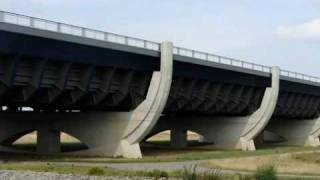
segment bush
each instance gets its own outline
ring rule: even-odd
[[[220,170],[209,170],[211,171],[206,171],[201,174],[200,175],[200,179],[205,180],[218,180],[223,179]]]
[[[258,167],[257,171],[255,173],[255,179],[258,180],[277,180],[277,172],[275,167],[273,166],[261,166],[263,167]]]
[[[169,178],[169,174],[165,171],[158,170],[155,170],[148,172],[149,177],[154,177],[155,179],[162,178]]]
[[[158,170],[154,170],[152,171],[138,171],[134,174],[136,174],[136,176],[147,177],[153,177],[154,179],[165,178],[169,178],[169,174],[165,171]]]
[[[184,168],[182,172],[181,173],[181,179],[184,180],[196,180],[197,178],[197,173],[196,171],[197,165],[194,166],[189,168],[185,167]]]
[[[219,180],[223,179],[222,176],[222,175],[219,170],[203,171],[205,172],[199,173],[197,171],[197,165],[195,165],[188,168],[184,167],[184,169],[181,173],[181,179],[184,180]]]
[[[105,174],[105,171],[103,169],[96,167],[92,167],[94,168],[90,168],[87,173],[89,175],[93,175],[100,176]]]

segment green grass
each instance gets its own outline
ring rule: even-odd
[[[312,152],[314,153],[300,154],[296,154],[292,155],[292,157],[293,159],[308,163],[311,163],[320,164],[320,152]]]
[[[278,146],[265,146],[260,148],[256,151],[249,152],[237,150],[215,150],[211,148],[203,147],[192,147],[184,149],[157,148],[148,147],[142,149],[144,157],[141,159],[130,159],[118,157],[119,158],[105,157],[94,157],[62,156],[50,156],[30,155],[11,153],[0,153],[0,159],[10,162],[13,161],[35,161],[58,162],[77,162],[100,163],[115,163],[138,162],[177,162],[195,160],[206,160],[213,159],[234,158],[241,157],[258,156],[276,154],[312,151],[319,151],[320,148],[304,147]]]
[[[22,163],[18,163],[5,163],[0,165],[0,169],[5,170],[29,171],[38,172],[51,172],[63,174],[84,175],[103,176],[126,177],[136,177],[134,176],[143,177],[151,177],[160,178],[179,177],[180,173],[178,171],[168,172],[159,170],[147,171],[137,171],[121,170],[105,167],[104,168],[100,167],[82,166],[61,164],[49,163],[34,162]]]
[[[277,171],[275,167],[273,166],[261,166],[263,167],[258,167],[257,171],[256,169],[255,175],[254,175],[256,180],[275,180],[279,179],[277,177]]]
[[[119,170],[107,167],[100,167],[84,166],[60,164],[53,163],[31,162],[12,162],[8,163],[4,163],[0,165],[0,169],[5,170],[29,171],[40,172],[51,172],[63,174],[84,175],[92,175],[120,177],[152,177],[156,179],[161,178],[175,178],[185,180],[193,180],[192,177],[201,177],[201,179],[211,180],[254,180],[253,176],[236,174],[232,175],[227,174],[223,174],[218,170],[216,171],[198,172],[194,169],[190,168],[186,168],[185,170],[177,171],[172,171],[168,172],[159,170],[147,171],[139,171]],[[302,178],[279,177],[278,180],[297,180]],[[308,179],[307,177],[302,179]]]
[[[88,175],[92,175],[101,176],[105,174],[105,173],[104,169],[97,167],[93,167],[89,169],[87,173]]]

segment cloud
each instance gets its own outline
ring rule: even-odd
[[[279,37],[289,39],[311,40],[320,40],[320,18],[317,18],[299,25],[287,26],[281,26],[277,28],[276,33]]]

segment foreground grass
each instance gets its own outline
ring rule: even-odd
[[[247,152],[235,150],[214,150],[209,147],[199,147],[182,149],[156,148],[151,147],[142,149],[143,150],[144,158],[140,159],[129,159],[118,157],[119,158],[97,157],[88,157],[66,156],[45,156],[31,155],[8,153],[0,153],[0,159],[4,161],[10,162],[19,161],[35,161],[58,162],[76,162],[99,163],[115,163],[138,162],[177,162],[195,160],[223,159],[228,158],[236,158],[256,156],[260,156],[276,154],[293,153],[299,152],[316,151],[320,151],[320,148],[302,147],[290,147],[286,146],[282,147],[269,146],[265,146],[253,152]]]
[[[170,131],[166,131],[149,138],[147,146],[142,147],[143,159],[127,159],[119,157],[118,158],[98,157],[88,157],[66,156],[40,156],[8,153],[4,154],[0,154],[0,160],[7,161],[35,161],[58,162],[77,162],[100,163],[115,163],[138,162],[177,162],[195,160],[221,159],[228,158],[235,158],[276,154],[300,152],[313,151],[320,150],[320,148],[294,147],[286,147],[268,146],[258,147],[258,150],[254,152],[246,152],[235,150],[222,150],[214,149],[212,146],[204,144],[200,144],[196,141],[199,138],[197,134],[188,132],[188,139],[191,140],[187,143],[190,147],[182,149],[170,149],[169,146]],[[34,132],[24,136],[14,143],[14,144],[17,149],[24,150],[35,151],[36,133]],[[84,148],[82,144],[76,139],[64,133],[61,134],[62,146],[62,151],[67,152]]]
[[[29,163],[5,163],[0,165],[0,169],[3,170],[29,171],[38,172],[50,172],[63,174],[84,175],[106,176],[125,177],[134,177],[138,176],[145,177],[167,177],[165,178],[172,177],[176,177],[180,176],[178,171],[174,172],[155,171],[137,171],[119,170],[107,167],[101,168],[102,167],[82,166],[72,165],[49,163],[31,162],[27,162]]]
[[[63,174],[84,175],[104,176],[121,177],[151,177],[155,179],[161,178],[165,179],[170,178],[186,180],[261,180],[256,178],[255,179],[256,175],[227,174],[222,174],[220,170],[216,170],[201,172],[197,171],[195,167],[186,168],[182,170],[178,171],[171,171],[169,172],[157,170],[149,171],[138,171],[118,170],[106,167],[103,168],[99,167],[82,166],[70,165],[61,165],[53,163],[45,163],[35,162],[33,163],[5,163],[0,165],[0,169],[5,170],[29,171],[38,172],[50,172]],[[292,180],[315,179],[313,178],[281,177],[277,177],[278,180]],[[271,177],[267,173],[266,176],[264,172],[259,172],[261,176]]]
[[[221,159],[214,159],[206,161],[201,163],[201,166],[214,169],[217,168],[244,171],[253,172],[260,166],[274,166],[280,174],[292,174],[309,175],[313,175],[320,176],[320,164],[319,160],[320,152],[300,152],[298,153],[274,154],[262,156],[248,157],[235,158]]]

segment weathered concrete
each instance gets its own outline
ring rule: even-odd
[[[51,154],[60,153],[60,131],[53,129],[49,128],[51,127],[42,126],[42,128],[39,128],[37,132],[37,152],[41,154]]]
[[[238,146],[239,146],[244,150],[255,150],[254,142],[254,138],[258,136],[263,130],[264,129],[271,118],[275,109],[277,102],[279,93],[280,83],[280,69],[277,67],[273,67],[272,70],[272,80],[271,87],[266,89],[264,96],[259,109],[253,114],[249,117],[248,122],[241,136]]]
[[[151,134],[155,134],[158,132],[170,129],[179,130],[190,130],[195,132],[199,134],[204,137],[206,141],[213,142],[217,147],[222,148],[227,148],[234,149],[234,148],[246,150],[255,150],[254,139],[256,137],[261,133],[269,121],[275,108],[277,100],[279,89],[279,72],[280,72],[278,67],[274,67],[272,70],[272,83],[271,87],[266,88],[263,99],[261,103],[260,108],[250,116],[227,116],[216,116],[212,117],[208,116],[204,117],[198,116],[190,116],[186,117],[178,116],[166,116],[162,117],[157,125],[156,125]]]
[[[173,129],[172,131],[171,129],[170,138],[171,147],[176,148],[182,148],[187,146],[187,130],[183,129]]]
[[[285,140],[279,143],[283,144],[288,145],[311,146],[316,147],[316,146],[320,146],[320,140],[319,142],[320,132],[320,118],[315,118],[317,119],[298,119],[294,120],[290,119],[273,119],[269,125],[265,129],[280,136],[280,137]],[[265,136],[265,140],[269,140],[267,136]]]
[[[100,156],[122,156],[130,158],[141,158],[142,156],[139,143],[148,133],[159,119],[167,100],[171,85],[173,58],[172,51],[173,43],[166,42],[162,44],[161,67],[159,72],[154,72],[148,90],[147,97],[135,110],[128,112],[90,112],[70,113],[58,112],[54,113],[44,112],[4,112],[0,114],[0,142],[6,145],[10,144],[23,135],[34,130],[38,130],[37,149],[37,153],[44,154],[56,154],[60,152],[60,132],[65,132],[77,138],[89,148],[78,152],[73,152],[69,154]],[[6,146],[1,149],[8,151]]]
[[[32,112],[28,113],[1,113],[0,116],[1,121],[0,132],[1,142],[9,142],[6,144],[10,144],[23,135],[33,131],[33,130],[37,130],[39,134],[38,143],[38,154],[55,154],[59,152],[57,149],[60,143],[57,139],[57,132],[65,132],[75,137],[85,144],[89,149],[77,152],[72,152],[72,154],[94,156],[98,155],[105,156],[112,156],[123,155],[118,153],[118,147],[122,137],[123,131],[120,131],[125,128],[127,124],[127,118],[122,114],[98,113],[35,113]]]
[[[127,144],[136,145],[142,141],[148,134],[157,122],[161,115],[166,104],[169,95],[171,84],[172,79],[173,63],[173,47],[172,43],[168,42],[164,42],[161,46],[161,65],[160,72],[154,72],[149,88],[148,93],[146,98],[132,113],[130,118],[129,123],[126,129],[124,137],[121,144]],[[128,155],[131,157],[140,157],[132,155],[134,156]],[[121,147],[125,148],[126,146]]]

